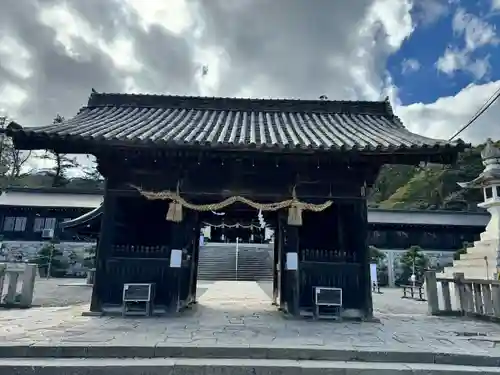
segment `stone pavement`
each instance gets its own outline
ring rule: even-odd
[[[137,357],[159,356],[172,357],[226,357],[237,352],[241,358],[361,360],[372,361],[443,363],[492,366],[500,363],[500,325],[461,318],[425,316],[426,304],[410,300],[401,302],[399,291],[388,290],[384,295],[374,295],[376,314],[381,323],[366,323],[294,320],[287,320],[271,305],[268,295],[255,282],[216,282],[207,286],[196,307],[176,317],[158,318],[83,317],[81,312],[88,311],[88,305],[0,311],[0,357],[35,356],[82,356],[107,357],[131,355]],[[398,360],[390,353],[398,353]]]

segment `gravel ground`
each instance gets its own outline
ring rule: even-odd
[[[381,288],[381,294],[374,293],[373,298],[374,310],[376,314],[389,315],[427,315],[427,302],[401,298],[402,294],[402,290],[399,288]],[[272,299],[272,282],[258,282],[258,284],[263,291]]]
[[[85,285],[85,279],[37,279],[35,283],[34,301],[34,305],[38,306],[47,307],[66,306],[89,303],[91,296],[91,287]],[[376,313],[386,315],[427,315],[427,303],[424,302],[401,298],[402,293],[399,288],[382,288],[382,294],[373,294],[374,309]],[[261,289],[272,299],[272,282],[257,282]],[[210,286],[211,282],[200,282],[197,293],[198,298],[202,296]]]
[[[47,307],[68,306],[72,305],[85,304],[90,302],[92,290],[90,286],[85,285],[85,279],[73,279],[69,278],[61,279],[45,279],[37,278],[35,283],[34,300],[33,304],[36,306]],[[206,282],[202,282],[198,288],[197,294],[198,298],[206,292],[210,284]]]
[[[37,278],[35,282],[34,299],[33,304],[37,306],[47,307],[64,306],[74,305],[88,303],[90,302],[92,287],[85,285],[85,279],[73,279],[69,278],[59,279],[47,279]]]

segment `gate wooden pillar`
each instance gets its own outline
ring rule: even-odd
[[[368,242],[368,218],[367,203],[366,198],[359,200],[358,206],[357,204],[358,213],[357,217],[359,217],[358,232],[361,239],[360,243],[361,279],[361,291],[364,298],[364,311],[365,319],[369,320],[373,318],[373,306],[371,285],[370,266],[370,254]]]
[[[286,261],[285,236],[285,222],[281,214],[277,221],[277,227],[276,231],[277,235],[278,248],[278,263],[277,267],[278,271],[277,279],[278,285],[278,302],[279,310],[286,311],[287,291],[286,267],[285,266]]]
[[[117,198],[113,191],[109,189],[109,184],[106,178],[105,185],[103,207],[103,213],[102,217],[100,235],[97,243],[95,259],[95,273],[90,308],[90,312],[102,312],[103,295],[108,292],[109,286],[106,279],[106,263],[111,254],[114,237],[115,227],[115,220],[116,204]]]
[[[278,305],[279,291],[279,277],[280,273],[278,268],[281,264],[280,259],[280,238],[278,225],[275,225],[274,231],[273,262],[273,292],[272,305]]]
[[[191,301],[192,303],[196,303],[197,282],[198,278],[198,267],[200,247],[200,222],[196,216],[196,220],[194,224],[193,233],[193,247],[191,267],[192,267],[191,272],[191,277],[190,292],[192,300]]]
[[[182,265],[181,261],[181,268],[172,267],[172,252],[175,250],[184,250],[185,246],[185,232],[184,232],[186,220],[185,219],[181,222],[172,222],[170,228],[170,248],[171,266],[168,271],[169,275],[170,291],[170,300],[167,305],[170,310],[179,311],[181,299]]]
[[[284,229],[285,229],[284,243],[285,257],[286,292],[285,290],[287,312],[294,316],[300,315],[299,306],[300,293],[299,284],[299,229],[297,226],[293,226],[286,224]]]

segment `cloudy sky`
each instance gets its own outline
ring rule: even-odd
[[[467,122],[500,85],[500,0],[199,0],[0,0],[0,110],[24,126],[47,125],[57,113],[70,118],[85,104],[93,87],[100,92],[131,92],[194,95],[255,97],[317,98],[323,94],[332,99],[359,99],[378,100],[389,95],[397,113],[411,130],[432,137],[447,138]],[[500,139],[500,100],[461,137],[472,142],[482,142],[488,137]]]

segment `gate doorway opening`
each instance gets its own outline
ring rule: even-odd
[[[273,291],[274,255],[274,231],[270,222],[266,221],[262,212],[242,204],[238,204],[220,212],[210,211],[200,215],[200,227],[199,258],[197,266],[197,300],[200,305],[208,305],[214,308],[240,310],[266,310],[271,307]]]

